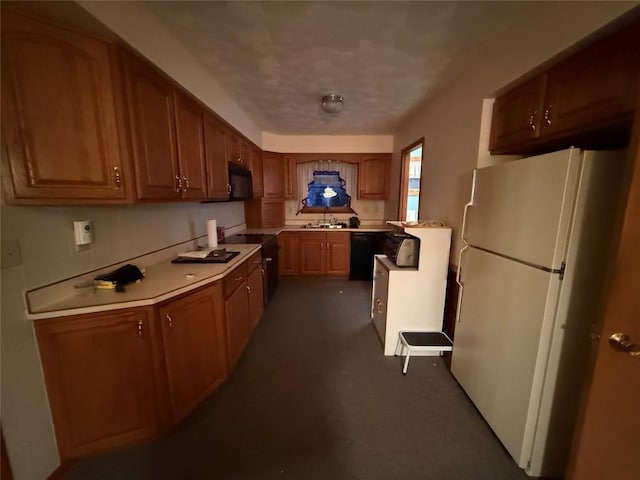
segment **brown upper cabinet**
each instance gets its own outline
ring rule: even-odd
[[[154,67],[130,54],[124,53],[129,112],[132,134],[134,169],[135,167],[138,198],[142,200],[203,199],[207,197],[206,186],[203,113],[199,105],[174,87],[172,83]]]
[[[391,155],[387,154],[379,155],[362,155],[358,168],[358,198],[369,200],[383,200],[388,198],[389,192],[389,175]]]
[[[284,171],[285,175],[284,186],[284,198],[289,199],[297,199],[297,165],[294,156],[284,154]]]
[[[2,16],[2,92],[1,96],[3,159],[2,163],[5,194],[9,203],[22,204],[65,203],[69,204],[120,203],[131,201],[130,174],[128,167],[128,144],[118,108],[120,91],[120,71],[115,46],[86,35],[3,11]]]
[[[254,198],[262,198],[264,193],[263,182],[263,170],[262,149],[252,145],[250,148],[250,168],[252,173],[252,177]]]
[[[228,157],[229,131],[225,125],[210,113],[206,112],[204,115],[204,130],[205,148],[206,166],[208,174],[208,193],[210,199],[219,200],[228,200],[230,195],[230,188],[227,163]]]
[[[205,156],[203,111],[199,104],[181,92],[176,90],[174,94],[176,127],[178,162],[180,174],[179,184],[182,191],[182,197],[186,199],[207,199],[207,179],[205,165]]]
[[[245,138],[235,131],[230,131],[229,143],[228,160],[243,166],[249,168],[250,159],[249,158],[249,142]]]
[[[546,144],[562,145],[579,144],[586,133],[593,132],[630,123],[636,102],[640,64],[640,22],[636,22],[617,32],[590,44],[539,74],[499,95],[494,102],[490,144],[490,151],[495,154],[506,153],[525,153]]]
[[[283,156],[281,153],[269,152],[263,152],[263,186],[264,198],[283,199],[284,195],[285,165]]]
[[[538,138],[540,133],[540,125],[544,108],[544,93],[546,81],[546,75],[540,75],[514,88],[496,99],[493,108],[491,139],[491,150],[495,149],[501,146],[518,145]]]

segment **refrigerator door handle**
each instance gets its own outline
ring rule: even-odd
[[[461,230],[461,239],[465,245],[469,245],[469,242],[465,239],[466,229],[466,224],[468,212],[469,208],[474,205],[475,194],[477,169],[473,169],[471,197],[469,202],[464,206],[462,227]]]
[[[456,274],[456,282],[459,286],[458,298],[456,312],[456,323],[460,323],[460,314],[462,298],[464,289],[464,285],[461,280],[463,254],[469,247],[469,245],[465,245],[459,252],[458,263],[458,268]]]

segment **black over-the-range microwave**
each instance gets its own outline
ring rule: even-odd
[[[252,178],[251,171],[244,167],[235,163],[229,162],[228,164],[228,168],[230,191],[230,200],[244,200],[253,198]]]

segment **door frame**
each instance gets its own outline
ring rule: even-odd
[[[616,386],[622,384],[627,388],[626,396],[631,404],[639,395],[640,383],[634,375],[638,359],[614,352],[608,344],[608,338],[614,332],[629,333],[633,342],[639,342],[638,318],[634,317],[638,312],[637,294],[633,288],[624,288],[636,279],[639,258],[636,253],[640,229],[639,211],[640,189],[640,84],[626,167],[624,191],[618,214],[619,228],[616,250],[608,278],[608,290],[603,297],[604,307],[600,317],[600,324],[594,328],[594,341],[588,377],[584,387],[566,476],[567,480],[595,480],[604,471],[625,475],[619,479],[635,478],[640,461],[636,455],[633,459],[621,448],[630,432],[637,433],[638,419],[637,412],[624,410],[626,404],[617,401],[616,396],[622,394]]]
[[[422,165],[424,161],[424,143],[425,137],[422,137],[401,150],[400,188],[398,218],[400,221],[404,221],[406,218],[407,203],[408,187],[408,176],[410,160],[410,152],[418,146],[422,146],[421,161]],[[418,213],[420,210],[420,203],[422,195],[419,196]],[[422,175],[421,177],[421,186],[422,184]],[[422,193],[422,187],[421,189],[421,195]]]

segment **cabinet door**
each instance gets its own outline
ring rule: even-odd
[[[389,272],[377,258],[375,261],[371,311],[371,318],[381,341],[384,347],[386,332],[387,307],[388,299]]]
[[[263,190],[263,170],[262,151],[258,147],[252,146],[250,150],[250,166],[252,174],[253,191],[254,195],[253,198],[262,198],[264,193]]]
[[[247,282],[247,287],[249,298],[249,318],[252,329],[255,328],[262,315],[264,307],[264,299],[263,282],[265,271],[261,268],[256,268],[249,276]]]
[[[157,384],[159,365],[158,340],[151,310],[139,309],[38,321],[35,326],[59,450],[62,460],[95,453],[152,437],[159,429],[158,397],[160,393]]]
[[[229,370],[233,369],[237,362],[248,341],[251,330],[251,322],[249,316],[249,310],[248,293],[246,287],[247,285],[245,281],[225,300],[226,316],[227,348]]]
[[[208,180],[208,197],[217,200],[229,200],[230,188],[228,174],[228,149],[229,133],[226,127],[218,120],[209,113],[204,113],[204,129],[205,147],[206,165]]]
[[[174,422],[181,420],[226,379],[227,367],[222,286],[219,281],[212,286],[187,295],[164,305],[159,308],[159,312],[162,329],[166,366]]]
[[[543,115],[543,110],[546,74],[534,78],[496,98],[493,108],[490,143],[490,152],[498,152],[507,147],[528,142],[539,137]]]
[[[285,169],[284,198],[289,199],[297,199],[297,165],[293,156],[289,155],[285,155],[284,158],[285,165]]]
[[[228,155],[229,153],[228,161],[234,162],[243,166],[249,169],[249,143],[237,132],[229,129],[229,146]]]
[[[125,58],[129,112],[132,135],[134,166],[136,173],[137,193],[139,199],[178,199],[182,196],[178,183],[179,177],[174,129],[174,122],[173,85],[152,67],[128,54]]]
[[[118,83],[118,70],[113,48],[105,43],[78,33],[35,21],[2,11],[2,75],[1,114],[3,142],[3,180],[8,200],[12,203],[43,203],[41,199],[80,201],[125,200],[127,196],[124,181],[123,161],[127,161],[126,141],[117,125],[115,88]]]
[[[298,273],[297,253],[298,247],[298,234],[293,232],[285,232],[278,234],[277,238],[279,251],[278,259],[279,275],[297,275]]]
[[[280,154],[272,152],[263,152],[263,178],[264,198],[269,198],[282,199],[284,196],[284,165],[283,156]]]
[[[279,200],[264,199],[261,201],[262,205],[262,228],[269,228],[282,227],[284,224],[284,200]]]
[[[311,232],[307,233],[298,233],[298,258],[299,274],[304,275],[324,275],[326,268],[326,261],[328,249],[327,247],[326,234],[323,232]]]
[[[595,128],[618,121],[622,118],[630,118],[636,104],[635,100],[638,90],[638,81],[640,66],[640,29],[637,21],[633,26],[586,48],[550,70],[548,76],[544,118],[542,125],[542,134],[547,135],[589,128]]]
[[[350,232],[326,232],[326,239],[327,256],[326,267],[326,273],[330,275],[348,276],[350,267]]]
[[[363,199],[376,200],[374,199],[383,200],[388,197],[389,181],[390,155],[382,155],[378,156],[363,156],[358,167],[358,183],[359,189],[358,194],[358,198]]]
[[[176,131],[178,156],[182,195],[186,199],[203,199],[207,197],[207,186],[205,165],[203,111],[197,103],[180,92],[176,90],[175,97]]]

